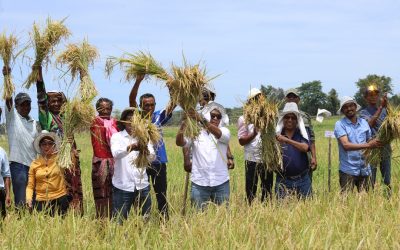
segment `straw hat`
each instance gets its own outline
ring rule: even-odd
[[[340,103],[340,107],[338,111],[337,110],[337,114],[341,114],[342,113],[341,111],[344,105],[350,103],[354,103],[357,107],[356,111],[359,111],[361,108],[361,106],[354,100],[355,99],[349,96],[345,96],[341,98]]]
[[[41,155],[40,142],[43,138],[48,138],[54,141],[55,143],[56,148],[55,151],[58,151],[60,147],[60,139],[54,132],[50,132],[46,130],[42,130],[40,134],[36,137],[33,143],[34,143],[34,147],[37,153]]]
[[[262,92],[257,88],[253,88],[249,91],[248,95],[247,100],[249,100],[260,94],[262,94]]]
[[[308,140],[309,138],[307,132],[305,128],[304,122],[301,115],[299,110],[297,104],[293,102],[289,102],[291,103],[286,103],[283,110],[280,114],[280,115],[276,129],[276,134],[280,135],[282,131],[283,127],[283,117],[287,114],[294,113],[297,117],[298,124],[297,125],[300,130],[302,137]]]
[[[220,122],[219,127],[223,127],[224,126],[229,125],[229,118],[224,107],[222,105],[215,102],[211,102],[207,104],[206,104],[202,110],[201,111],[202,115],[208,120],[206,121],[211,121],[211,114],[210,116],[212,110],[216,109],[220,112],[222,117]]]

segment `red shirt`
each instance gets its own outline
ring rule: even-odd
[[[98,116],[97,115],[90,129],[91,133],[91,138],[94,156],[100,158],[113,158],[110,147],[109,142],[109,137],[107,140],[106,131],[106,127],[104,127],[104,123],[103,119],[105,119]],[[114,127],[116,131],[118,131],[117,127],[117,123],[115,119],[113,118],[109,118],[112,122],[112,126]]]

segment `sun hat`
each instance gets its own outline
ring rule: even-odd
[[[222,117],[220,122],[219,127],[223,127],[229,125],[229,118],[224,107],[222,105],[215,102],[211,102],[207,104],[206,104],[201,111],[201,113],[210,123],[211,119],[211,111],[215,110],[215,109],[219,111],[220,112]]]
[[[260,94],[262,94],[262,92],[257,88],[253,88],[249,91],[248,95],[247,100],[249,100]]]
[[[343,113],[341,111],[344,105],[350,103],[354,103],[357,107],[356,111],[359,111],[361,108],[361,106],[357,103],[353,97],[347,96],[345,96],[341,98],[340,103],[340,107],[338,111],[337,110],[337,114],[341,115],[339,114]]]
[[[56,150],[54,151],[58,151],[60,147],[60,139],[54,132],[50,132],[46,130],[42,130],[40,134],[35,138],[34,143],[34,147],[37,153],[40,154],[41,154],[40,145],[40,141],[45,138],[49,138],[55,142]]]
[[[291,88],[285,91],[285,97],[286,97],[291,93],[292,93],[298,97],[299,97],[299,92],[297,88]]]
[[[283,123],[283,118],[286,114],[290,114],[292,113],[296,115],[297,117],[298,124],[297,125],[300,130],[300,132],[303,137],[304,138],[308,140],[309,137],[305,128],[304,122],[299,110],[297,104],[293,102],[291,102],[285,104],[284,108],[280,114],[276,128],[276,134],[279,135],[280,135],[284,126]]]

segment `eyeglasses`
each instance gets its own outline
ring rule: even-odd
[[[283,119],[288,120],[297,120],[297,117],[295,116],[284,116]]]
[[[211,112],[210,116],[211,114],[211,119],[214,119],[215,118],[219,120],[222,119],[222,115],[218,114],[212,114]]]
[[[39,144],[41,145],[39,146],[52,146],[56,144],[53,142],[43,142]]]

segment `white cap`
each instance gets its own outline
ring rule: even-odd
[[[253,88],[249,91],[248,95],[247,100],[251,100],[249,99],[253,98],[259,94],[263,94],[262,93],[258,88]]]

